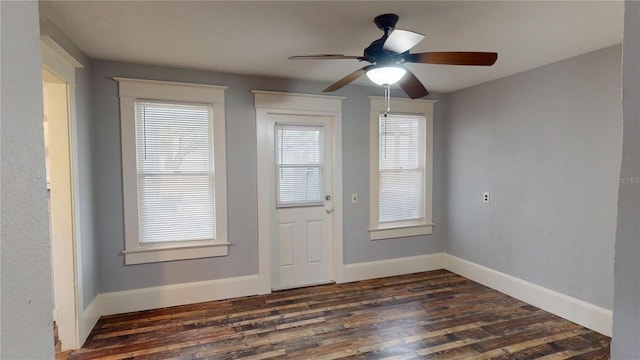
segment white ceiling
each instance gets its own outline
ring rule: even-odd
[[[622,42],[623,28],[623,1],[356,1],[131,1],[46,1],[40,3],[41,18],[54,24],[91,58],[282,78],[314,80],[330,83],[363,66],[355,60],[287,60],[288,56],[324,53],[340,53],[348,55],[361,55],[363,49],[383,34],[373,23],[374,16],[391,12],[400,16],[397,28],[426,34],[425,39],[410,52],[439,51],[494,51],[499,53],[498,61],[491,67],[478,67],[414,64],[408,66],[431,92],[449,92],[513,74]],[[355,84],[370,85],[364,77]]]

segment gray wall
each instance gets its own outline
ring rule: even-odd
[[[257,236],[257,194],[255,114],[252,89],[306,93],[319,93],[327,84],[255,77],[103,61],[92,61],[93,111],[95,119],[95,134],[93,151],[96,237],[98,242],[99,292],[105,292],[254,274],[258,273]],[[121,252],[124,246],[119,107],[117,84],[111,77],[124,77],[226,85],[226,117],[229,237],[231,244],[229,256],[214,258],[125,266]],[[336,94],[347,98],[343,101],[343,141],[344,247],[345,264],[441,252],[443,248],[443,220],[444,184],[443,125],[446,103],[441,96],[431,97],[442,100],[435,107],[435,128],[436,150],[434,164],[436,174],[434,190],[434,218],[437,225],[434,235],[372,242],[368,239],[369,173],[368,133],[369,125],[369,95],[382,95],[382,89],[356,86],[348,86]],[[350,205],[350,193],[359,193],[360,205]]]
[[[78,280],[82,282],[82,307],[86,308],[98,294],[98,260],[95,230],[95,217],[93,195],[93,175],[92,170],[93,166],[92,145],[94,140],[92,111],[91,107],[92,97],[91,63],[89,59],[83,62],[84,67],[76,70],[76,123],[78,156],[75,164],[78,170],[79,181],[77,185],[79,193],[79,210],[78,215],[80,222],[81,241],[79,258],[81,275]]]
[[[608,309],[612,309],[613,283],[613,256],[616,222],[616,205],[620,164],[622,125],[620,82],[621,46],[614,46],[454,93],[449,98],[447,236],[446,251],[453,255]],[[480,197],[485,190],[491,192],[491,204],[483,204]]]
[[[623,50],[623,102],[624,132],[618,203],[618,225],[615,250],[615,269],[614,316],[612,351],[612,359],[640,359],[640,288],[640,107],[639,103],[640,95],[640,2],[628,0],[625,4],[625,26]]]
[[[45,178],[42,116],[42,83],[37,2],[11,2],[1,1],[0,5],[1,19],[1,118],[1,235],[1,343],[0,359],[52,359],[54,354],[52,323],[52,309],[51,270]]]
[[[79,220],[79,235],[76,240],[78,268],[77,280],[80,291],[79,298],[81,308],[85,309],[98,294],[98,261],[94,230],[94,205],[93,201],[92,158],[93,126],[91,108],[91,60],[69,39],[54,25],[46,20],[46,14],[41,12],[40,34],[51,37],[57,43],[82,64],[83,68],[76,68],[75,75],[76,85],[74,89],[76,102],[76,138],[74,142],[78,150],[77,157],[72,165],[78,170],[78,183],[74,184],[78,192],[79,209],[76,210],[76,216]]]

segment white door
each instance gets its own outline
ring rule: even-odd
[[[304,115],[273,115],[275,184],[277,222],[275,242],[271,244],[272,262],[272,288],[279,289],[295,287],[328,282],[332,281],[333,205],[331,180],[332,176],[332,141],[331,118],[326,116]]]

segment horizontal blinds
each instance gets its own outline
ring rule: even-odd
[[[136,125],[140,243],[212,240],[215,234],[212,114],[212,107],[205,105],[167,103],[148,101],[136,101]]]
[[[426,120],[424,116],[417,115],[387,114],[386,118],[381,114],[379,122],[379,223],[418,220],[424,218],[425,165]]]
[[[276,207],[309,206],[323,204],[323,188],[324,166],[322,145],[323,141],[323,126],[276,124],[275,129],[276,184]]]

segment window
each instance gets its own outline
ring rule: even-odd
[[[426,120],[423,115],[411,115],[389,114],[379,116],[378,167],[379,176],[378,197],[379,202],[378,221],[381,224],[405,221],[419,220],[424,218],[425,161],[426,154],[425,147],[425,126]]]
[[[322,157],[323,129],[322,125],[298,125],[276,124],[275,129],[276,183],[276,204],[277,208],[301,206],[323,206],[323,176],[324,170]]]
[[[391,113],[384,115],[384,98],[371,97],[371,106],[370,148],[371,154],[371,189],[370,238],[373,240],[431,234],[433,226],[431,216],[432,175],[433,107],[434,100],[391,99]]]
[[[224,87],[203,85],[117,78],[120,92],[125,226],[125,264],[134,264],[228,255],[226,197],[226,185],[224,123]]]

